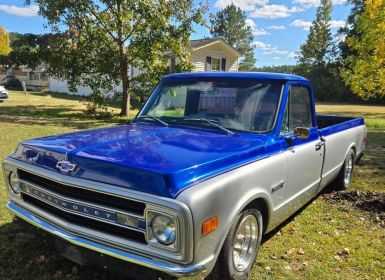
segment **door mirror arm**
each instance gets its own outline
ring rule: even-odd
[[[293,141],[296,137],[296,135],[292,134],[293,135],[286,136],[285,139],[289,147],[291,147],[293,145]]]

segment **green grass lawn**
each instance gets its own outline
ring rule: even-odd
[[[321,195],[276,231],[265,238],[252,275],[253,279],[385,279],[385,229],[367,215],[369,214],[353,208],[342,207],[342,203],[327,203]],[[117,116],[110,119],[85,118],[82,113],[84,106],[78,98],[59,94],[33,93],[26,94],[11,92],[10,101],[0,104],[0,159],[15,150],[18,142],[26,139],[83,129],[118,124],[128,120]],[[11,216],[5,208],[6,199],[1,170],[0,173],[0,279],[120,279],[109,271],[97,268],[80,267],[58,256],[47,241],[47,237],[39,231],[36,239],[36,231],[31,227],[21,226],[13,221]],[[364,106],[333,104],[322,104],[317,107],[319,112],[331,114],[341,114],[363,116],[367,119],[369,142],[362,165],[356,168],[352,188],[361,191],[375,190],[383,192],[385,188],[385,107],[377,106]],[[110,107],[113,112],[119,112],[116,108]]]

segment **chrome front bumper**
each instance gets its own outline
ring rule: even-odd
[[[132,263],[169,274],[176,277],[188,277],[195,276],[200,278],[206,270],[205,266],[201,264],[183,265],[165,262],[160,260],[156,260],[140,256],[121,250],[97,243],[92,241],[72,234],[48,223],[29,212],[10,200],[7,204],[7,208],[18,217],[37,227],[63,239],[73,244],[110,256]]]

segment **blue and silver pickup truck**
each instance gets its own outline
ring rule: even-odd
[[[172,73],[163,77],[135,119],[124,125],[64,134],[25,141],[19,144],[15,152],[4,159],[3,166],[9,199],[7,206],[16,216],[79,247],[162,272],[175,277],[191,277],[219,279],[247,279],[257,255],[262,236],[276,227],[319,193],[324,187],[332,182],[341,189],[349,188],[354,165],[363,155],[367,134],[363,118],[316,115],[314,97],[311,85],[304,77],[285,74],[259,73]]]

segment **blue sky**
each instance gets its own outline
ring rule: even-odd
[[[255,54],[257,61],[256,66],[274,65],[291,64],[295,63],[295,54],[299,49],[299,47],[306,39],[310,23],[314,19],[319,0],[208,0],[209,8],[209,13],[214,13],[229,4],[233,3],[245,11],[247,16],[247,24],[251,26],[254,32],[254,43],[256,47]],[[45,23],[44,19],[37,14],[38,6],[24,6],[24,0],[0,0],[0,25],[10,32],[29,33],[44,33],[50,31],[44,27]],[[350,7],[345,5],[345,0],[333,0],[334,8],[332,15],[332,29],[335,33],[340,26],[343,25],[349,13]],[[192,35],[192,39],[196,39],[211,36],[207,27],[195,26],[196,32]]]

